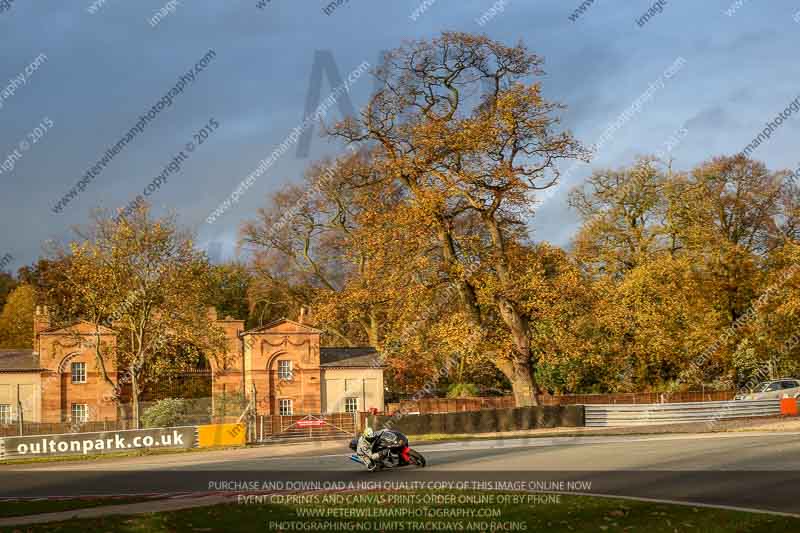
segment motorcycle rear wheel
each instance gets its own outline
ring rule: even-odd
[[[409,449],[409,456],[411,459],[413,464],[415,464],[420,467],[426,467],[426,460],[423,455],[413,449]]]

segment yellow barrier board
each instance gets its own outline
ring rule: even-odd
[[[201,448],[219,446],[246,445],[246,431],[245,424],[233,424],[215,424],[198,426],[198,447]]]

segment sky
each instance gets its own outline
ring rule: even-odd
[[[344,78],[365,61],[375,67],[382,51],[398,47],[406,40],[435,38],[442,30],[481,33],[508,45],[522,42],[546,60],[542,87],[546,98],[565,104],[561,124],[587,146],[600,145],[590,164],[563,163],[564,177],[557,186],[540,195],[538,208],[530,224],[533,237],[567,247],[580,222],[566,202],[567,194],[594,169],[619,167],[676,143],[670,152],[678,169],[687,169],[713,156],[738,153],[799,96],[800,2],[787,0],[626,1],[592,0],[529,1],[515,0],[347,0],[328,10],[329,0],[233,0],[206,2],[191,0],[0,0],[0,258],[13,270],[38,259],[47,240],[63,241],[74,235],[71,228],[88,224],[91,208],[123,209],[179,159],[147,198],[157,212],[174,212],[181,224],[196,232],[198,244],[216,260],[235,258],[237,230],[283,184],[298,181],[313,160],[345,152],[343,147],[318,136],[317,126],[308,144],[301,142],[286,150],[220,214],[218,209],[240,185],[304,121],[316,58]],[[800,161],[797,149],[800,113],[789,116],[752,155],[774,169],[795,169]],[[366,73],[354,80],[349,94],[327,112],[326,120],[341,119],[341,109],[363,107],[375,86]],[[321,78],[321,99],[332,92],[329,68]],[[110,158],[104,154],[127,136],[127,140]],[[162,109],[142,120],[159,101]],[[89,170],[92,175],[74,190]]]

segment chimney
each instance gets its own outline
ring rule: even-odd
[[[207,315],[209,320],[215,323],[218,319],[217,311],[215,307],[213,306],[208,306],[207,309]]]
[[[301,305],[300,310],[300,312],[298,320],[299,323],[303,324],[305,323],[306,313],[306,307],[305,305]]]
[[[49,310],[46,305],[37,305],[35,309],[35,313],[33,322],[34,346],[37,346],[38,334],[49,329],[51,325]]]

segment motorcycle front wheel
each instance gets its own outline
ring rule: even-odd
[[[426,461],[423,455],[413,449],[409,449],[409,456],[411,460],[412,464],[415,464],[420,467],[426,467]]]

